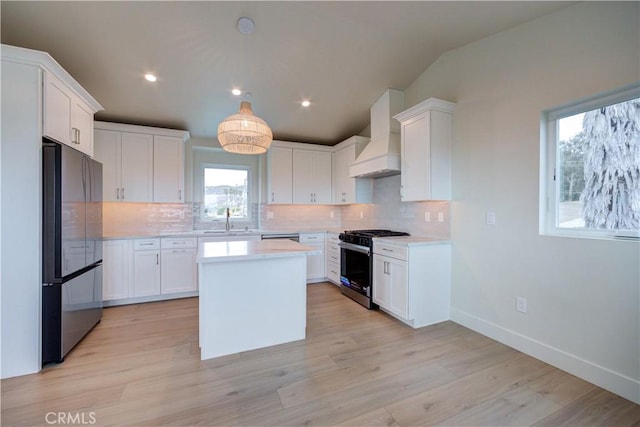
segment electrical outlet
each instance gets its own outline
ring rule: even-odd
[[[425,212],[424,217],[425,222],[429,222],[431,221],[431,217],[430,212],[426,211],[428,212]]]
[[[273,219],[274,217],[274,212],[272,211],[267,211],[267,219]]]
[[[361,220],[362,219],[364,218],[364,215],[362,211],[360,211],[359,215]]]
[[[496,221],[496,215],[494,211],[487,211],[486,214],[486,224],[489,225],[495,225]]]
[[[442,212],[438,212],[438,222],[444,222],[444,213]]]
[[[516,297],[516,310],[519,312],[523,313],[527,313],[527,299],[523,297]]]
[[[335,211],[330,211],[330,218],[333,219],[334,219],[334,215],[335,217],[334,212]]]

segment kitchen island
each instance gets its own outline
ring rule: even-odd
[[[199,314],[199,340],[201,351],[201,360],[284,343],[304,339],[306,326],[306,257],[317,253],[317,249],[289,240],[206,242],[198,246]]]

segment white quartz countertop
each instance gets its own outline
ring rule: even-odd
[[[260,240],[258,241],[243,241],[207,242],[199,244],[198,250],[197,263],[203,263],[234,261],[296,256],[316,255],[322,253],[318,249],[289,240]]]

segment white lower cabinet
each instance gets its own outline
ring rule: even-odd
[[[338,233],[327,233],[326,244],[326,275],[329,281],[337,285],[340,285],[340,250]]]
[[[408,261],[397,259],[381,255],[374,254],[373,262],[374,276],[373,298],[374,302],[385,309],[389,312],[403,319],[409,319],[408,301],[409,293],[408,270]]]
[[[181,297],[197,295],[197,238],[193,237],[185,238],[160,238],[117,240],[107,240],[103,242],[103,300],[109,305],[114,305],[152,301],[171,298],[176,293]]]
[[[129,261],[128,240],[108,240],[103,242],[103,301],[124,299],[129,297]]]
[[[448,320],[450,311],[450,243],[420,243],[409,245],[405,243],[381,242],[374,242],[373,254],[373,300],[382,309],[410,326],[416,328]]]
[[[167,294],[196,291],[198,290],[196,257],[197,251],[197,238],[163,238],[161,241],[161,284],[160,288],[162,294]]]
[[[134,240],[133,267],[133,280],[131,290],[131,297],[151,296],[160,294],[160,252],[159,248],[160,244],[159,239],[147,239],[143,240]]]
[[[300,233],[299,238],[300,243],[309,246],[311,246],[320,251],[320,254],[307,256],[307,282],[315,282],[324,280],[326,276],[325,271],[325,233]]]

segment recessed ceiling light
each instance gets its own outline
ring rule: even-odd
[[[157,79],[155,75],[150,73],[148,73],[144,76],[147,81],[152,82],[156,82]]]
[[[236,88],[235,88],[233,89],[232,90],[232,94],[236,96],[238,96],[242,94],[242,91],[240,89]]]
[[[310,105],[310,101],[308,100],[303,100],[301,103],[302,106],[305,107],[309,107]]]

